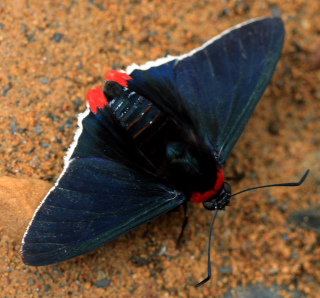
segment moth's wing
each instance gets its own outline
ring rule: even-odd
[[[71,159],[82,157],[95,157],[102,158],[118,162],[122,164],[143,172],[147,171],[149,165],[121,128],[118,123],[116,123],[108,106],[103,109],[99,109],[98,113],[94,114],[89,108],[83,113],[79,115],[78,124],[79,127],[75,135],[73,143],[71,145],[65,158],[65,164],[66,166]]]
[[[22,245],[22,254],[25,264],[36,266],[46,265],[61,262],[93,250],[127,232],[134,229],[175,208],[184,202],[185,198],[182,194],[163,185],[156,181],[151,177],[143,175],[113,161],[97,158],[76,158],[70,162],[54,187],[43,201],[36,212],[25,234]]]
[[[220,154],[218,158],[219,163],[224,162],[244,129],[249,119],[270,81],[281,54],[285,34],[282,20],[278,18],[259,18],[239,25],[210,40],[201,47],[185,55],[178,57],[171,57],[152,62],[140,67],[136,66],[129,67],[127,72],[134,79],[129,82],[129,87],[141,92],[171,116],[176,119],[181,119],[188,125],[210,145],[213,151]]]

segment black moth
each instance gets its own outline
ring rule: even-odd
[[[97,88],[88,93],[89,108],[79,117],[79,129],[66,157],[64,170],[59,179],[38,208],[24,236],[22,244],[22,257],[26,265],[39,266],[61,262],[93,250],[129,231],[154,219],[188,201],[202,202],[208,210],[222,210],[229,204],[232,189],[224,180],[222,165],[240,136],[271,79],[282,50],[284,38],[284,23],[278,18],[259,18],[239,25],[210,40],[199,48],[185,55],[165,58],[139,66],[130,66],[126,72],[110,71],[103,89]]]

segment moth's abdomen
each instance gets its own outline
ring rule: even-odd
[[[126,90],[119,96],[110,101],[109,105],[115,117],[119,123],[122,128],[130,135],[133,140],[139,144],[142,144],[161,128],[166,122],[166,118],[161,111],[148,100],[134,92],[129,90]]]

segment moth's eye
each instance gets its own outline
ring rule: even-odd
[[[224,182],[223,186],[223,190],[227,193],[231,194],[231,187],[228,183]]]
[[[214,210],[215,208],[215,204],[211,201],[205,201],[207,202],[203,202],[203,205],[205,209],[210,210]]]

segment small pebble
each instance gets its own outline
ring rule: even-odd
[[[58,43],[61,42],[62,39],[64,35],[61,33],[55,33],[51,39]]]
[[[233,272],[233,268],[229,266],[223,266],[219,267],[218,271],[223,274],[232,274]]]
[[[104,278],[98,281],[99,282],[94,283],[95,286],[100,287],[106,287],[110,285],[111,284],[111,280],[107,279],[108,278]]]
[[[37,168],[41,165],[41,161],[39,157],[35,155],[30,162],[30,166],[33,168]]]
[[[35,284],[35,280],[32,278],[28,278],[28,285],[33,286]]]
[[[51,286],[48,284],[46,284],[44,288],[44,291],[47,292],[51,290]]]
[[[42,77],[41,80],[42,83],[45,84],[49,84],[49,82],[48,78],[44,77]]]

